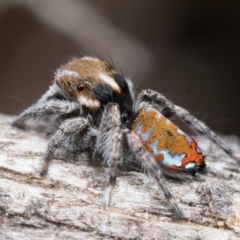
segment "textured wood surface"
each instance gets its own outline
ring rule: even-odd
[[[117,180],[117,184],[113,194],[111,206],[106,208],[101,205],[101,197],[102,191],[108,179],[107,169],[102,166],[94,166],[85,161],[66,162],[59,160],[54,160],[46,178],[40,178],[38,173],[41,165],[41,159],[47,144],[47,139],[44,135],[34,131],[24,131],[12,128],[10,124],[13,118],[5,115],[0,115],[0,239],[128,239],[230,239],[240,239],[240,167],[220,150],[208,141],[202,138],[196,138],[205,155],[209,171],[208,176],[197,176],[192,180],[184,181],[168,179],[168,183],[175,197],[184,213],[184,218],[180,220],[172,218],[169,206],[163,195],[154,182],[143,173],[122,171]],[[237,137],[225,137],[226,142],[238,153],[240,153],[240,143]]]

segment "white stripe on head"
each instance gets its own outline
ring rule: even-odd
[[[99,78],[107,84],[111,86],[112,88],[120,93],[121,91],[120,87],[119,86],[113,78],[105,74],[101,73],[99,74]]]
[[[97,100],[92,100],[84,96],[80,96],[78,99],[78,100],[80,104],[85,106],[87,107],[91,107],[95,108],[100,107],[100,102]]]
[[[75,78],[79,77],[79,75],[76,71],[68,70],[64,69],[66,70],[59,70],[61,69],[57,70],[56,74],[54,75],[59,78],[66,76],[73,77],[77,77]]]
[[[86,56],[82,58],[83,60],[96,61],[99,59],[92,57]]]

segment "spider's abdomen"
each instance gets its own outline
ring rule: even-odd
[[[205,168],[204,156],[203,156],[201,151],[197,145],[196,141],[187,135],[168,119],[160,113],[151,107],[146,107],[141,109],[134,121],[132,127],[132,131],[138,135],[144,147],[152,154],[153,154],[154,158],[166,168],[170,170],[179,171],[184,171],[189,172],[193,174],[200,170]]]

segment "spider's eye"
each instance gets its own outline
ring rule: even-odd
[[[79,92],[84,90],[85,88],[85,87],[84,83],[78,83],[77,88],[77,89]]]

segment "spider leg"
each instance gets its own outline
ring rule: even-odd
[[[44,120],[42,121],[49,120],[53,121],[55,120],[59,117],[65,117],[78,116],[81,114],[81,110],[78,104],[74,102],[55,100],[48,100],[50,101],[42,102],[38,102],[25,110],[13,121],[12,126],[14,126],[20,128],[25,128],[24,124],[27,120],[31,119]]]
[[[173,104],[165,97],[161,94],[153,90],[149,89],[142,91],[137,102],[136,108],[138,109],[145,104],[151,104],[159,110],[163,115],[167,117],[176,116],[181,120],[188,125],[198,133],[203,136],[207,137],[219,147],[227,154],[232,158],[236,160],[239,164],[240,162],[240,157],[235,154],[232,149],[228,147],[224,141],[215,133],[201,121],[196,118],[189,113],[188,111],[181,107]]]
[[[67,100],[65,96],[63,94],[61,90],[57,85],[55,81],[54,81],[52,85],[49,88],[46,93],[42,95],[40,99],[34,104],[30,107],[21,113],[15,120],[12,124],[13,126],[24,129],[25,127],[25,122],[27,119],[25,120],[26,116],[27,118],[26,114],[29,115],[29,112],[32,111],[37,110],[33,107],[36,105],[39,106],[45,102],[45,103],[45,105],[49,104],[47,103],[46,102],[53,100],[59,100],[57,101],[63,100]],[[33,117],[29,117],[29,119],[32,118],[34,118],[34,115]]]
[[[111,198],[112,189],[114,188],[118,171],[118,167],[122,160],[122,136],[121,123],[119,106],[116,104],[108,103],[103,114],[101,123],[99,131],[99,135],[97,139],[96,149],[96,153],[102,155],[109,168],[109,173],[110,175],[108,184],[104,191],[102,199],[102,204],[106,206],[110,204]]]
[[[43,160],[43,164],[42,168],[40,172],[40,176],[45,176],[48,170],[50,162],[54,156],[54,152],[62,145],[65,143],[72,151],[88,149],[90,145],[91,146],[94,147],[94,142],[93,138],[96,134],[97,130],[91,128],[89,123],[86,119],[78,117],[78,118],[69,119],[64,121],[59,127],[59,128],[55,133],[50,140]]]
[[[182,211],[179,208],[173,196],[164,179],[161,169],[160,165],[158,163],[153,157],[144,147],[141,143],[138,136],[132,132],[126,129],[124,132],[125,135],[129,146],[132,151],[136,156],[136,158],[147,172],[147,173],[155,179],[158,185],[162,190],[167,200],[170,201],[172,208],[174,212],[174,216],[177,218],[181,218],[183,215]]]

